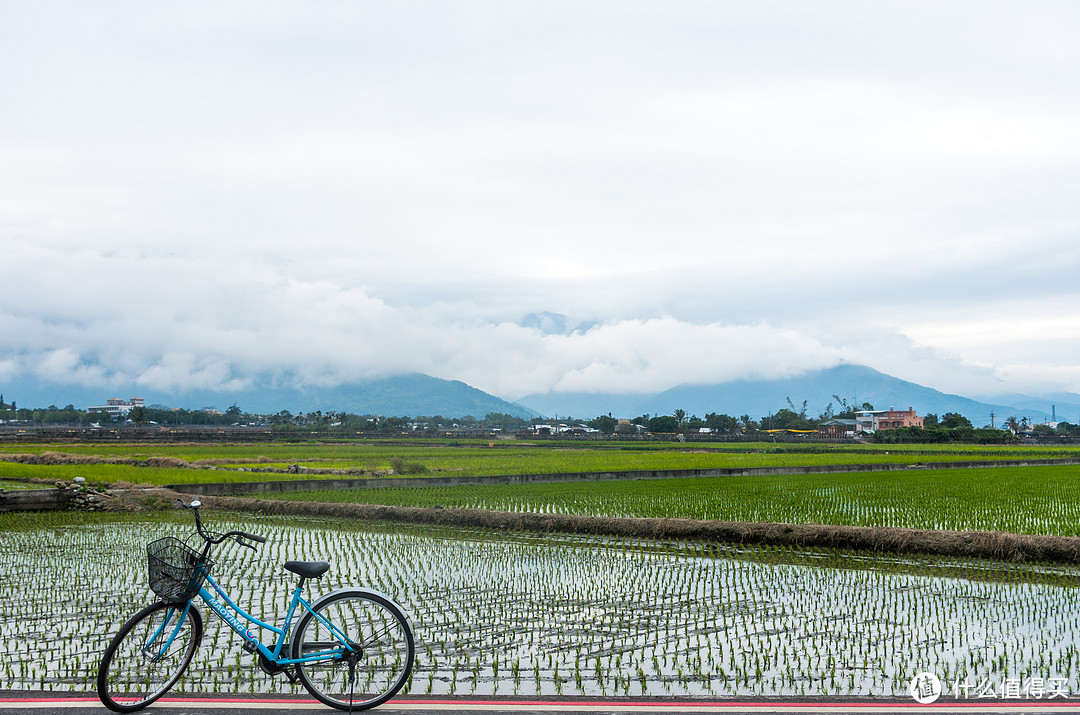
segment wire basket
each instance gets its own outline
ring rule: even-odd
[[[151,590],[160,598],[172,601],[186,601],[193,597],[199,590],[213,562],[208,559],[202,561],[201,554],[180,540],[172,537],[165,537],[147,544],[149,582]]]

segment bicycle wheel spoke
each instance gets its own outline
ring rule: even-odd
[[[367,649],[380,639],[389,634],[398,624],[389,624],[381,631],[377,633],[374,633],[359,644],[362,649]]]

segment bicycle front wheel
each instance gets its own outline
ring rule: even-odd
[[[363,710],[384,703],[401,689],[410,675],[414,660],[414,638],[408,621],[398,606],[388,599],[372,592],[353,590],[331,595],[314,606],[317,617],[308,611],[298,624],[294,635],[293,658],[318,657],[315,661],[297,664],[296,671],[304,687],[317,699],[329,706],[345,710]]]
[[[168,604],[160,602],[147,607],[125,623],[107,648],[100,664],[97,679],[98,695],[104,705],[115,712],[128,713],[144,708],[165,694],[178,680],[190,662],[203,634],[202,617],[194,605],[185,609],[186,604]]]

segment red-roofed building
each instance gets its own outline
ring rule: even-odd
[[[923,427],[923,418],[917,416],[913,408],[909,407],[906,411],[892,409],[886,410],[860,411],[856,413],[856,419],[859,424],[859,431],[870,432],[907,427]]]

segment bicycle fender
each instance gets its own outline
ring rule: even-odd
[[[359,587],[348,587],[346,588],[338,589],[324,595],[317,599],[310,607],[314,610],[318,610],[326,601],[344,594],[353,594],[371,596],[375,596],[387,601],[399,610],[404,617],[410,631],[415,632],[409,613],[396,601],[389,596],[381,592],[370,589]]]

